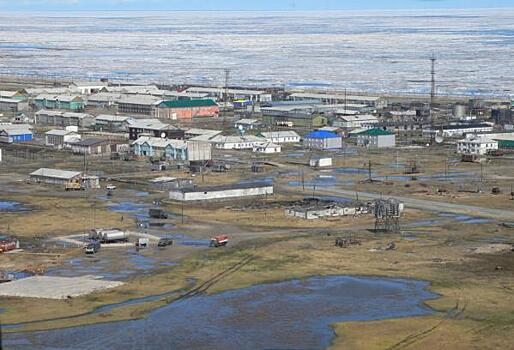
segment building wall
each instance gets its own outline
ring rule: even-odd
[[[357,144],[360,146],[364,146],[370,148],[382,148],[395,147],[395,135],[357,135]]]
[[[305,147],[309,148],[325,150],[323,149],[337,149],[342,148],[342,140],[341,136],[336,138],[306,138],[304,139],[304,143]]]
[[[255,196],[272,195],[273,193],[273,186],[269,185],[271,186],[240,189],[232,189],[216,191],[202,192],[188,192],[184,193],[180,191],[170,191],[169,198],[173,200],[184,201],[216,200],[220,200],[234,198]]]
[[[133,114],[150,115],[154,114],[154,105],[129,104],[125,103],[119,103],[118,106],[118,112],[122,113]]]
[[[30,175],[30,179],[33,181],[36,181],[49,184],[65,184],[72,180],[81,178],[80,177],[80,176],[75,177],[77,178],[69,179],[64,179],[51,177],[41,176]]]
[[[181,108],[157,108],[155,113],[157,118],[165,118],[175,120],[190,120],[197,117],[217,117],[219,114],[219,106],[207,106],[205,107]]]
[[[5,135],[6,138],[8,142],[12,143],[23,142],[28,142],[33,140],[33,135],[30,133],[26,133],[28,134],[11,134]]]

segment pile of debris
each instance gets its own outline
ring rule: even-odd
[[[342,248],[347,248],[351,246],[357,245],[361,245],[361,241],[353,238],[347,238],[338,237],[335,241],[335,246]]]

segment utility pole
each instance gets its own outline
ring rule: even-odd
[[[432,123],[433,121],[433,111],[436,94],[436,71],[435,67],[436,61],[437,60],[434,54],[433,54],[430,59],[431,63],[431,84],[430,105],[430,117]]]

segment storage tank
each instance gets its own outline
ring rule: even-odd
[[[465,105],[460,104],[456,104],[453,109],[453,114],[454,118],[459,119],[461,119],[465,117],[467,112],[466,109],[467,109]]]
[[[128,234],[125,232],[120,230],[114,229],[102,229],[98,230],[93,230],[90,235],[90,239],[96,240],[100,241],[104,243],[113,242],[127,241],[128,239]]]

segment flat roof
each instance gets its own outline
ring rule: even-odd
[[[262,181],[256,181],[256,182],[236,184],[232,184],[216,186],[201,187],[191,188],[186,188],[174,190],[170,192],[192,193],[201,192],[213,192],[231,190],[256,188],[273,187],[273,183]]]

